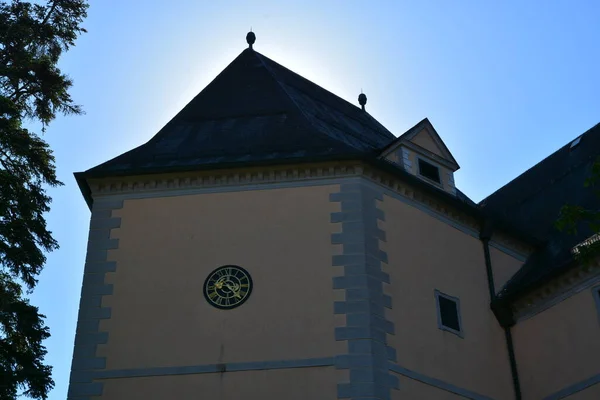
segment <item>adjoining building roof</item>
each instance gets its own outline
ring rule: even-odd
[[[579,224],[576,235],[558,230],[555,225],[562,207],[567,204],[594,210],[600,209],[600,200],[591,188],[585,186],[585,181],[592,176],[592,167],[600,155],[600,124],[597,124],[578,138],[563,147],[479,203],[484,214],[494,219],[507,222],[531,236],[545,242],[544,246],[530,257],[525,264],[507,283],[499,295],[500,299],[518,295],[565,271],[574,262],[572,248],[594,234],[586,223]]]
[[[123,173],[132,174],[160,170],[181,169],[187,166],[218,165],[265,160],[289,160],[372,152],[386,145],[396,137],[364,111],[249,48],[244,51],[162,129],[146,143],[130,151],[85,172],[86,176],[104,176]]]

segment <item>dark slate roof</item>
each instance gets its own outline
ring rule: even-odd
[[[103,176],[163,172],[208,166],[218,167],[265,161],[293,161],[345,155],[372,153],[388,144],[396,137],[364,111],[260,54],[247,48],[181,111],[148,142],[130,151],[85,172],[83,176]]]
[[[593,164],[600,155],[600,123],[581,135],[579,144],[571,148],[572,141],[479,203],[484,213],[491,218],[506,222],[546,244],[530,257],[525,264],[507,283],[499,295],[500,299],[518,295],[534,287],[563,272],[573,264],[571,249],[593,234],[589,227],[583,223],[579,225],[576,235],[558,231],[555,226],[561,207],[566,204],[581,206],[588,209],[600,209],[600,201],[591,188],[584,186],[584,182],[591,176]]]

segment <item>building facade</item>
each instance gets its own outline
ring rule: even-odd
[[[600,124],[476,205],[454,185],[453,173],[460,167],[427,118],[397,138],[365,111],[366,97],[360,96],[361,110],[251,49],[254,38],[249,34],[249,46],[148,143],[75,176],[92,214],[68,398],[73,399],[348,399],[600,399],[600,269],[597,262],[579,264],[571,249],[594,234],[584,226],[573,236],[553,228],[561,206],[568,203],[598,209],[598,200],[584,184],[600,151]]]

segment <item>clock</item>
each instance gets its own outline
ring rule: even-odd
[[[248,272],[241,267],[232,265],[227,265],[218,268],[211,272],[205,280],[203,289],[204,295],[209,304],[220,309],[231,309],[239,306],[245,302],[251,294],[252,288],[252,280]]]

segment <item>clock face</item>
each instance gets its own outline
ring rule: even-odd
[[[222,309],[232,309],[244,303],[250,295],[252,290],[252,281],[248,272],[239,266],[227,265],[218,268],[209,274],[205,281],[203,290],[205,298],[212,306]]]

